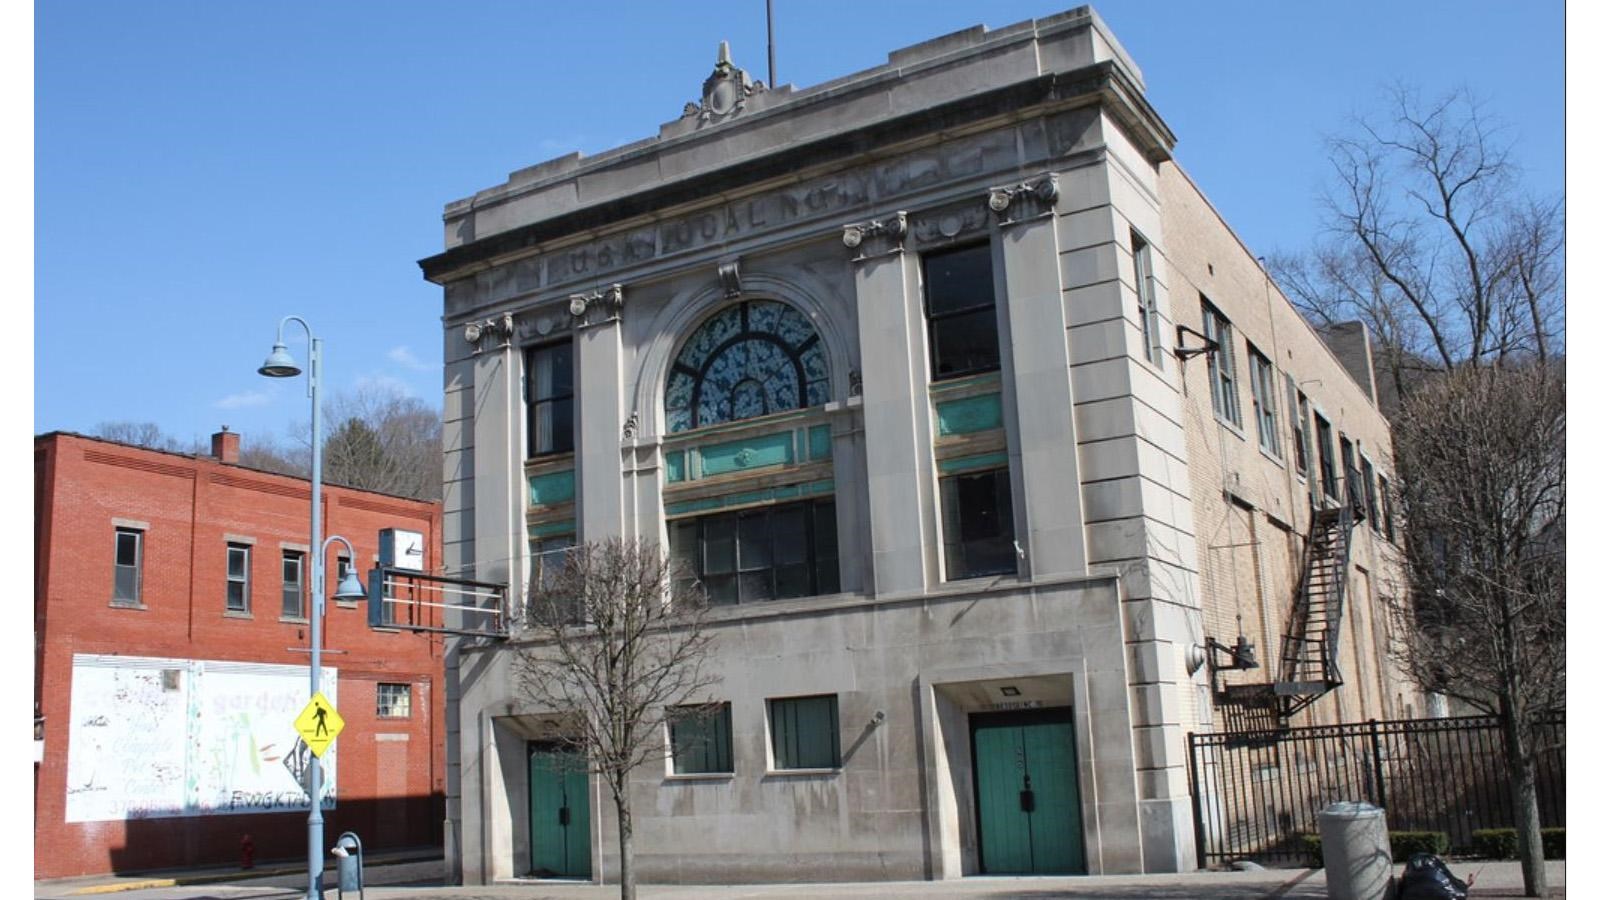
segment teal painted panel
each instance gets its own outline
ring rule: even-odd
[[[1025,761],[1020,729],[1012,727],[977,727],[973,734],[977,790],[980,846],[982,871],[986,874],[1029,874],[1033,871],[1030,824],[1019,800],[1022,791]]]
[[[530,537],[541,538],[554,535],[575,534],[575,519],[569,519],[538,524],[530,527],[529,531]]]
[[[809,457],[812,461],[828,459],[831,457],[831,432],[830,425],[825,424],[811,427],[807,432]]]
[[[699,451],[702,476],[711,476],[760,468],[791,464],[794,460],[793,442],[789,433],[785,432],[703,447]]]
[[[529,503],[534,506],[545,506],[572,501],[575,495],[575,473],[572,469],[529,477]]]
[[[807,496],[815,496],[831,493],[835,487],[832,479],[803,484],[785,486],[738,494],[666,504],[665,514],[674,516],[697,512],[716,510],[728,506],[792,499]]]
[[[685,455],[683,451],[674,451],[666,454],[666,464],[668,483],[675,483],[684,481],[687,477],[685,461]]]
[[[997,468],[1008,464],[1008,455],[1002,451],[995,453],[941,460],[937,463],[940,473],[954,473],[989,468]]]
[[[1078,796],[1073,726],[1069,721],[1023,726],[1023,737],[1027,768],[1036,799],[1031,832],[1032,836],[1033,869],[1035,873],[1080,874],[1085,872],[1081,826],[1081,808]]]
[[[671,516],[682,515],[690,513],[718,509],[725,505],[726,498],[711,498],[700,500],[688,501],[666,504],[665,509],[666,514]]]
[[[1001,427],[1003,421],[1000,395],[996,393],[951,400],[937,404],[938,434],[942,436],[966,434],[995,429]]]

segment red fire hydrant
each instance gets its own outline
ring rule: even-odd
[[[253,861],[255,848],[251,835],[247,834],[242,836],[241,845],[241,869],[253,869]]]

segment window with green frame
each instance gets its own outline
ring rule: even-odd
[[[820,769],[835,769],[841,767],[837,695],[825,695],[771,699],[767,701],[771,732],[773,764],[775,770]]]
[[[730,774],[734,772],[731,732],[731,717],[730,704],[724,702],[672,707],[667,714],[668,737],[674,774]]]

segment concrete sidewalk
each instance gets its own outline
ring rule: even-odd
[[[824,900],[828,898],[990,898],[994,900],[1257,900],[1325,900],[1327,893],[1324,871],[1308,869],[1273,869],[1248,872],[1197,872],[1165,875],[1042,877],[974,877],[948,881],[758,885],[643,885],[640,898],[730,900]],[[243,873],[218,871],[36,882],[36,897],[51,899],[115,894],[117,900],[287,900],[304,896],[304,865]],[[615,885],[531,880],[485,886],[444,886],[442,860],[395,857],[369,859],[366,896],[375,900],[598,900],[616,895]],[[1476,874],[1471,900],[1520,896],[1520,869],[1516,862],[1462,860],[1450,864],[1458,878]],[[1566,897],[1564,862],[1547,864],[1554,897]],[[338,897],[335,887],[327,888],[328,898]]]

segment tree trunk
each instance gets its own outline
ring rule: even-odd
[[[620,863],[620,900],[636,900],[636,875],[633,863],[632,828],[630,805],[624,788],[622,792],[613,794],[617,815]]]
[[[1512,782],[1513,815],[1518,841],[1525,897],[1548,897],[1548,889],[1541,835],[1540,818],[1537,799],[1534,761],[1530,757],[1531,749],[1523,739],[1523,724],[1518,716],[1511,714],[1504,718],[1505,739]]]

